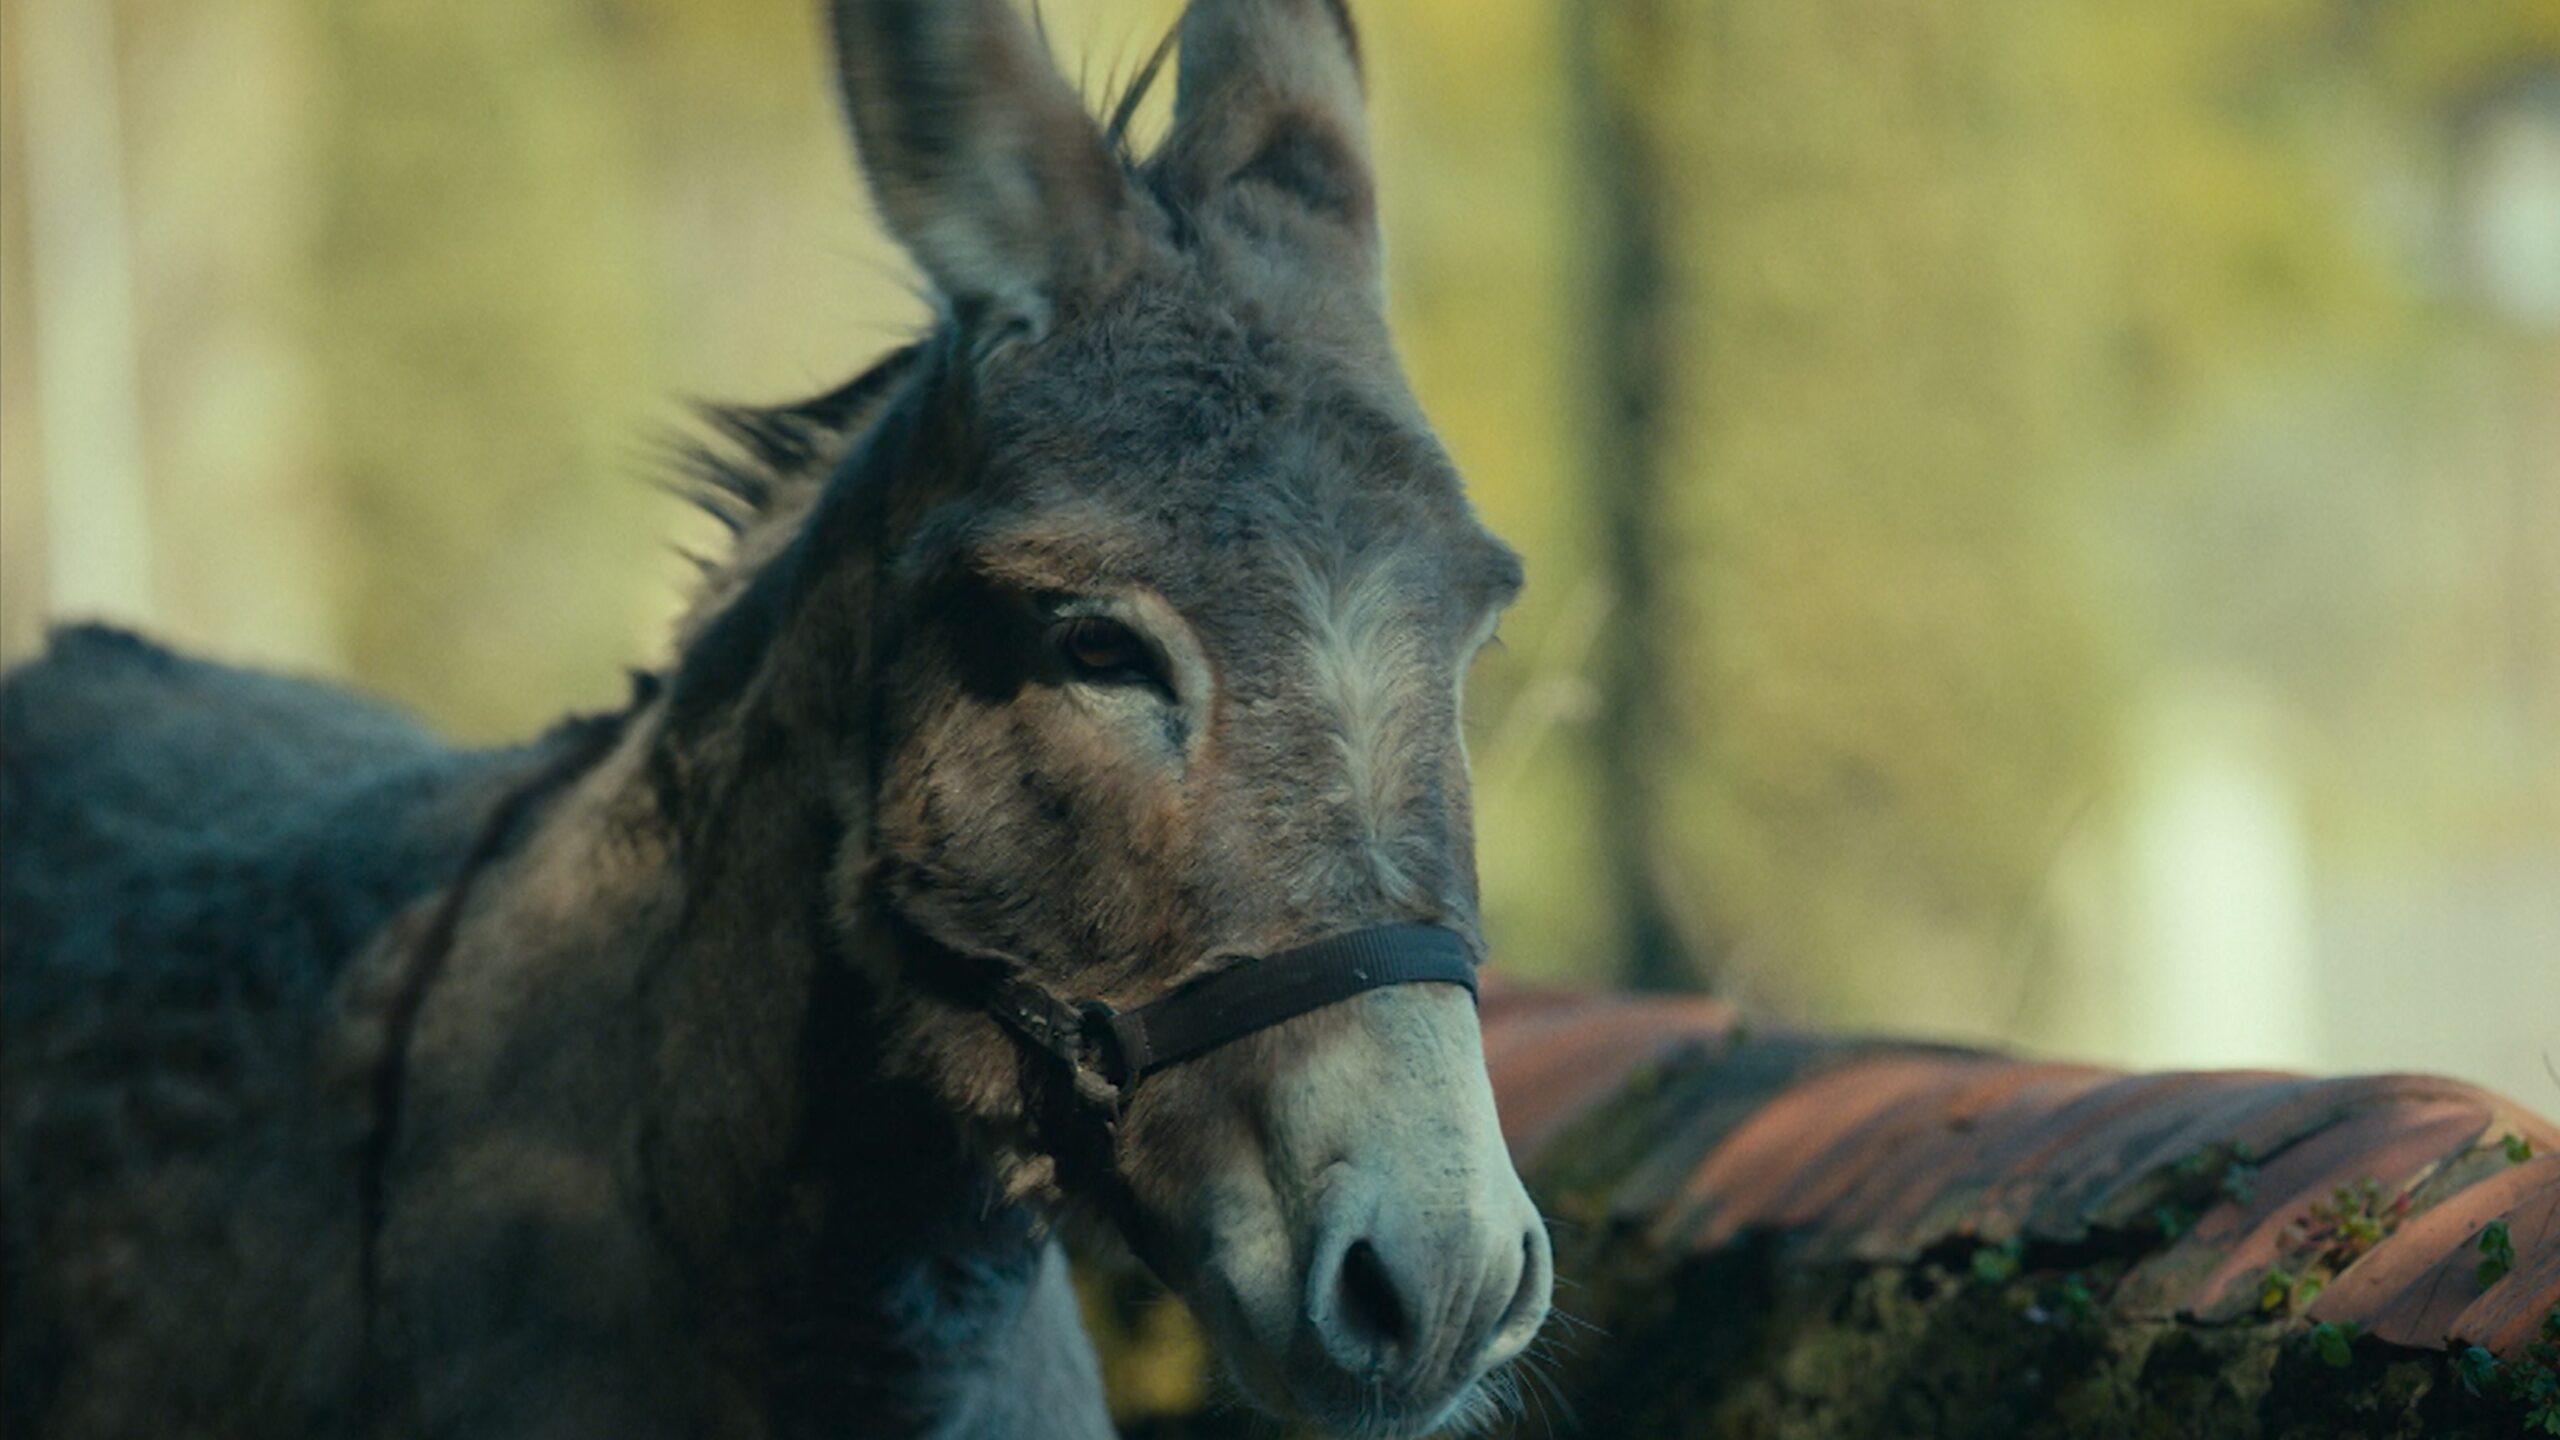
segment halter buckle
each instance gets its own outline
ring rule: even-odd
[[[1131,1077],[1127,1057],[1118,1025],[1119,1012],[1103,1001],[1089,999],[1076,1004],[1076,1012],[1079,1020],[1077,1054],[1070,1063],[1099,1080],[1117,1096],[1125,1093]]]

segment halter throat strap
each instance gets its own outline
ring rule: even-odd
[[[1122,1097],[1147,1076],[1307,1013],[1385,986],[1429,982],[1456,984],[1475,995],[1477,982],[1471,947],[1456,931],[1435,925],[1396,923],[1346,932],[1263,957],[1241,958],[1146,1004],[1123,1011],[1096,1000],[1067,1001],[1013,971],[997,980],[986,1002],[990,1012],[1022,1039]]]

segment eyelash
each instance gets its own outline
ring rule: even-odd
[[[1052,644],[1070,674],[1088,684],[1149,685],[1171,695],[1171,688],[1153,650],[1134,628],[1105,616],[1073,616],[1059,622],[1052,630]]]

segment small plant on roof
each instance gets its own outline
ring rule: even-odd
[[[2322,1291],[2329,1280],[2353,1264],[2399,1227],[2410,1212],[2410,1196],[2403,1191],[2385,1201],[2380,1181],[2369,1177],[2337,1188],[2328,1199],[2314,1202],[2284,1227],[2282,1259],[2268,1268],[2260,1278],[2257,1300],[2258,1311],[2276,1316],[2302,1313]]]
[[[2217,1184],[2222,1194],[2237,1204],[2245,1206],[2254,1201],[2257,1168],[2235,1157],[2223,1171]]]
[[[2085,1320],[2094,1313],[2096,1302],[2095,1294],[2085,1277],[2080,1272],[2074,1271],[2065,1275],[2059,1283],[2057,1303],[2062,1313],[2075,1320]]]
[[[2398,1229],[2410,1214],[2411,1196],[2403,1191],[2384,1201],[2379,1180],[2369,1177],[2337,1188],[2329,1199],[2315,1202],[2285,1227],[2289,1250],[2296,1258],[2299,1269],[2323,1269],[2332,1275],[2345,1269]]]
[[[2560,1437],[2560,1306],[2555,1306],[2542,1320],[2540,1338],[2528,1345],[2522,1355],[2504,1363],[2482,1346],[2471,1346],[2454,1355],[2454,1374],[2464,1390],[2473,1396],[2502,1397],[2522,1407],[2525,1433]]]
[[[2552,1360],[2528,1360],[2506,1368],[2509,1392],[2526,1406],[2524,1421],[2528,1431],[2560,1437],[2560,1370]]]
[[[2207,1189],[2220,1185],[2232,1169],[2253,1170],[2257,1159],[2254,1149],[2245,1143],[2217,1144],[2204,1146],[2181,1157],[2172,1167],[2173,1178],[2190,1185],[2203,1184]]]
[[[2480,1233],[2477,1246],[2482,1258],[2475,1268],[2475,1279],[2484,1289],[2505,1277],[2514,1267],[2515,1253],[2507,1221],[2491,1221]]]
[[[2322,1360],[2333,1368],[2345,1368],[2351,1363],[2353,1342],[2363,1334],[2361,1325],[2344,1322],[2320,1322],[2309,1331],[2312,1344]]]
[[[2305,1310],[2325,1287],[2325,1282],[2318,1274],[2298,1272],[2271,1266],[2261,1280],[2258,1302],[2261,1312],[2285,1315],[2297,1314]]]
[[[2224,1199],[2245,1207],[2254,1199],[2257,1156],[2250,1145],[2216,1143],[2198,1148],[2175,1161],[2168,1169],[2169,1192],[2150,1212],[2150,1219],[2165,1240],[2175,1241],[2194,1228],[2206,1210]]]
[[[1975,1250],[1970,1259],[1970,1269],[1974,1279],[1983,1285],[2000,1285],[2015,1277],[2021,1268],[2023,1255],[2023,1240],[2014,1238],[1999,1247],[1988,1246]]]
[[[2543,1316],[2539,1338],[2527,1346],[2522,1356],[2502,1367],[2502,1385],[2508,1395],[2526,1407],[2524,1419],[2528,1432],[2560,1437],[2560,1305],[2556,1305]]]
[[[2478,1398],[2493,1391],[2501,1379],[2500,1365],[2495,1355],[2483,1347],[2474,1344],[2457,1353],[2453,1362],[2456,1378],[2466,1393]]]

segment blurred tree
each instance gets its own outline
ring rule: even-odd
[[[1607,821],[1598,831],[1603,910],[1619,928],[1626,980],[1644,989],[1697,985],[1703,956],[1690,954],[1660,892],[1666,857],[1661,773],[1694,739],[1668,702],[1677,633],[1664,586],[1661,520],[1667,508],[1673,440],[1670,410],[1682,389],[1681,304],[1673,282],[1675,238],[1679,198],[1664,167],[1666,111],[1682,77],[1666,0],[1578,0],[1566,8],[1566,89],[1575,102],[1577,205],[1582,215],[1576,283],[1584,308],[1577,344],[1580,485],[1599,535],[1610,607],[1592,660],[1596,694],[1589,740],[1596,759],[1593,805]]]
[[[1679,344],[1666,428],[1668,484],[1645,531],[1657,554],[1679,556],[1660,581],[1678,642],[1658,668],[1686,733],[1648,778],[1668,824],[1658,871],[1687,878],[1671,906],[1726,947],[1719,974],[1735,993],[1767,1005],[1956,1027],[1999,1021],[1985,1002],[2045,949],[2032,919],[2062,832],[2104,779],[2100,639],[2069,572],[2066,440],[2091,406],[2093,301],[2072,271],[2067,206],[2021,179],[2061,147],[2024,95],[2040,64],[2037,6],[1994,3],[1702,0],[1645,45],[1670,197]],[[1894,979],[1905,971],[1934,977],[1919,994]]]
[[[24,139],[22,153],[31,222],[24,242],[35,290],[33,353],[47,490],[44,498],[50,603],[59,610],[143,625],[153,619],[151,545],[146,503],[132,233],[126,211],[124,120],[113,8],[86,0],[32,0],[18,7],[13,37],[27,49],[28,109],[46,120]]]

